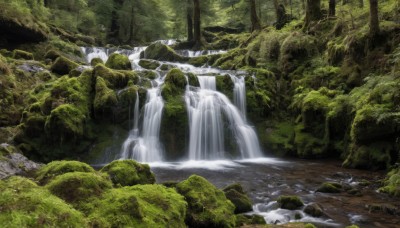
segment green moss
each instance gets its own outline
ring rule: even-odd
[[[236,224],[239,228],[240,227],[247,225],[265,225],[266,223],[265,218],[259,215],[254,215],[238,214],[240,215],[236,215]]]
[[[319,205],[315,203],[312,203],[308,205],[304,208],[304,211],[305,213],[310,215],[314,217],[320,217],[324,215],[323,211]]]
[[[400,168],[399,168],[391,170],[389,173],[388,173],[384,182],[384,186],[379,189],[381,191],[389,194],[393,196],[400,197]]]
[[[93,58],[90,63],[90,65],[94,67],[98,64],[104,64],[103,60],[100,58]]]
[[[33,54],[25,51],[16,49],[16,50],[13,51],[13,57],[14,59],[18,59],[33,60]]]
[[[54,61],[59,57],[63,56],[58,50],[54,49],[51,49],[47,51],[44,57],[46,59],[52,59],[50,60]]]
[[[210,56],[201,56],[197,57],[194,57],[189,59],[188,63],[195,66],[199,67],[203,66],[208,63],[209,57]]]
[[[51,67],[51,71],[55,73],[60,75],[64,75],[69,74],[69,72],[73,70],[79,66],[78,64],[62,56],[57,58]]]
[[[62,200],[54,196],[46,189],[38,186],[33,182],[27,179],[20,177],[12,177],[5,181],[0,181],[0,206],[3,210],[0,214],[0,225],[7,227],[87,227],[88,225],[84,216]]]
[[[224,94],[233,100],[233,92],[234,84],[230,76],[228,75],[225,75],[221,76],[215,76],[216,84],[216,90]]]
[[[130,62],[128,57],[124,55],[116,53],[114,53],[110,55],[105,65],[109,68],[116,70],[130,70],[132,69],[131,62]]]
[[[326,182],[317,188],[316,192],[329,193],[340,193],[342,190],[342,185],[338,183],[332,182]]]
[[[327,155],[327,140],[323,138],[321,139],[321,135],[315,136],[313,134],[306,132],[304,125],[300,124],[295,127],[295,133],[294,144],[296,148],[298,156],[304,158],[326,157]]]
[[[55,177],[66,173],[75,172],[85,172],[92,173],[96,171],[90,166],[88,164],[76,161],[53,161],[44,166],[37,171],[36,176],[36,180],[40,182],[41,184],[45,184],[51,180]]]
[[[131,71],[118,70],[113,70],[104,66],[103,64],[97,64],[94,69],[94,76],[97,77],[101,77],[106,80],[107,84],[108,87],[114,89],[123,88],[127,86],[129,81],[131,81],[135,84],[139,81],[139,77],[138,76],[135,72]]]
[[[170,70],[166,77],[165,82],[165,83],[172,84],[179,89],[184,90],[187,84],[187,82],[184,73],[180,70],[176,68],[175,68],[171,70]]]
[[[151,184],[155,183],[155,178],[154,174],[150,171],[150,167],[146,164],[141,164],[133,160],[117,160],[119,161],[114,161],[101,169],[101,172],[104,172],[108,174],[115,186],[131,186],[139,184]]]
[[[165,187],[160,185],[139,185],[141,186],[126,187],[117,189],[113,189],[105,193],[102,198],[87,205],[88,208],[92,208],[92,212],[89,216],[91,226],[98,227],[178,227],[186,227],[184,222],[187,204],[184,200],[183,196],[179,195],[174,189]]]
[[[160,63],[159,62],[150,60],[143,59],[139,61],[139,64],[142,68],[147,69],[153,70],[157,69],[160,65]]]
[[[93,104],[95,117],[99,118],[104,117],[110,119],[110,116],[113,116],[113,110],[116,106],[118,102],[116,94],[114,91],[108,88],[104,79],[100,77],[96,77],[95,93],[96,91],[94,102]]]
[[[180,182],[177,186],[177,191],[184,196],[188,204],[187,225],[195,227],[235,227],[234,205],[227,199],[222,191],[218,189],[202,177],[196,175],[192,175],[187,180]]]
[[[147,59],[151,59],[161,61],[181,62],[187,60],[189,58],[178,55],[172,48],[159,42],[155,42],[148,46],[144,52],[144,58]]]
[[[64,174],[57,176],[46,185],[46,188],[53,194],[65,200],[66,202],[76,204],[80,204],[86,201],[90,201],[92,197],[100,197],[103,192],[107,190],[112,188],[111,182],[102,176],[92,172],[69,172]]]
[[[244,66],[246,62],[245,61],[245,55],[247,51],[246,49],[242,48],[237,48],[231,50],[226,53],[222,54],[222,56],[218,59],[217,59],[213,65],[215,67],[219,67],[224,70],[233,70],[238,69]]]
[[[225,193],[226,198],[230,200],[235,206],[235,213],[244,213],[250,211],[252,211],[252,203],[251,201],[245,193],[241,185],[237,183],[230,185],[223,189]]]
[[[304,204],[300,198],[296,196],[280,196],[277,200],[278,203],[282,209],[295,210],[301,208]]]
[[[294,129],[295,128],[294,123],[290,122],[279,122],[269,131],[267,133],[266,142],[267,140],[267,145],[272,149],[279,152],[281,151],[286,154],[292,152],[294,148],[293,146],[293,142],[295,134]]]
[[[392,158],[392,154],[396,154],[396,150],[394,144],[390,142],[382,141],[375,141],[375,140],[363,145],[351,144],[349,147],[349,153],[346,159],[343,163],[343,166],[348,167],[366,169],[370,169],[375,170],[388,168],[395,161],[391,160],[397,158]]]
[[[3,57],[0,53],[0,74],[9,75],[11,72],[11,70],[9,66],[5,57]]]

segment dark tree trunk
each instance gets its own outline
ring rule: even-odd
[[[369,0],[370,6],[370,35],[373,37],[379,34],[380,29],[379,26],[378,9],[378,0]]]
[[[201,0],[193,0],[194,4],[194,9],[193,13],[194,21],[194,36],[195,48],[199,48],[204,45],[202,45],[201,26],[200,1]]]
[[[321,4],[321,0],[306,0],[306,8],[305,25],[305,29],[308,29],[310,22],[319,20],[320,18],[321,20],[321,8],[320,10]]]
[[[281,29],[287,22],[287,19],[286,10],[283,4],[279,4],[278,0],[275,0],[273,1],[276,13],[276,21],[275,26],[277,29]]]
[[[108,42],[115,43],[117,40],[119,33],[120,28],[118,20],[118,10],[121,9],[123,2],[123,0],[115,0],[113,1],[114,5],[114,8],[112,12],[111,19],[111,24],[110,29],[107,35],[107,38]]]
[[[131,44],[133,44],[134,40],[134,31],[135,23],[134,14],[135,16],[134,7],[132,3],[131,10],[131,20],[129,34],[129,41],[127,41]]]
[[[336,0],[329,0],[329,16],[335,16],[336,12]]]
[[[251,25],[252,23],[251,30],[252,32],[256,30],[261,30],[261,25],[260,20],[257,14],[256,5],[255,0],[251,0],[249,1],[250,5]]]
[[[187,0],[187,40],[189,41],[193,41],[193,7],[192,0]]]

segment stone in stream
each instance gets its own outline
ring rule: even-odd
[[[316,191],[316,192],[329,193],[338,193],[342,192],[342,190],[343,186],[341,184],[333,182],[324,182]]]
[[[297,196],[292,195],[288,196],[285,195],[278,197],[277,201],[281,209],[295,210],[301,208],[304,204],[301,199]]]
[[[324,213],[321,207],[316,203],[313,203],[309,204],[305,207],[303,211],[307,214],[312,216],[313,217],[320,217],[324,215]]]
[[[252,211],[252,202],[243,190],[242,186],[238,183],[234,183],[224,188],[223,190],[226,196],[235,206],[235,213],[242,213],[250,211]]]
[[[106,62],[106,66],[109,68],[116,70],[131,70],[132,68],[131,62],[130,61],[128,57],[124,55],[116,53],[112,53],[114,54],[111,54]]]
[[[190,58],[182,56],[178,54],[171,48],[170,47],[159,42],[155,42],[148,47],[147,48],[144,52],[144,58],[162,61],[165,61],[178,62],[186,61]]]

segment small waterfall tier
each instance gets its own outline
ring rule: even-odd
[[[223,94],[216,90],[216,78],[213,76],[199,76],[198,79],[200,84],[200,88],[193,88],[187,87],[185,98],[189,116],[190,133],[189,150],[189,159],[194,160],[204,160],[229,158],[224,148],[224,137],[225,132],[224,119],[227,120],[229,129],[235,137],[235,140],[240,151],[240,158],[252,158],[261,156],[261,152],[257,136],[253,128],[247,124],[243,113]],[[244,93],[238,93],[238,102],[245,103]],[[241,80],[239,79],[239,85]]]

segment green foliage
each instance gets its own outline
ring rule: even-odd
[[[183,195],[188,203],[188,212],[186,220],[187,225],[195,227],[235,227],[234,205],[227,199],[222,191],[218,189],[202,177],[196,175],[192,175],[186,180],[179,183],[176,187],[178,192]]]
[[[78,173],[86,172],[91,173],[96,171],[90,166],[88,164],[76,161],[53,161],[44,166],[37,171],[36,176],[36,180],[40,182],[41,184],[45,184],[57,176],[67,173],[74,172],[80,172]]]
[[[280,206],[280,208],[291,210],[295,210],[301,208],[304,204],[301,199],[297,196],[289,196],[283,195],[278,198],[277,201]]]
[[[45,227],[87,227],[87,223],[85,218],[82,213],[77,211],[62,200],[54,196],[46,189],[38,186],[33,182],[25,178],[16,176],[4,181],[0,181],[0,206],[2,209],[2,213],[0,213],[0,224],[7,227],[36,227],[40,226]]]
[[[109,68],[117,70],[131,70],[131,64],[127,56],[125,55],[120,54],[116,53],[114,53],[110,55],[105,65]]]
[[[115,186],[131,186],[139,184],[155,184],[155,179],[154,174],[150,171],[150,167],[146,164],[141,164],[133,160],[118,160],[111,163],[102,168],[101,171],[107,173]]]
[[[103,197],[86,205],[91,211],[89,218],[91,226],[102,227],[182,227],[186,227],[184,222],[187,204],[184,200],[184,197],[178,194],[174,189],[165,187],[161,185],[139,185],[131,187],[125,187],[117,189],[113,189],[105,193]]]
[[[384,186],[379,189],[381,191],[389,194],[393,196],[400,197],[400,169],[398,168],[392,170],[388,173],[384,182]]]

